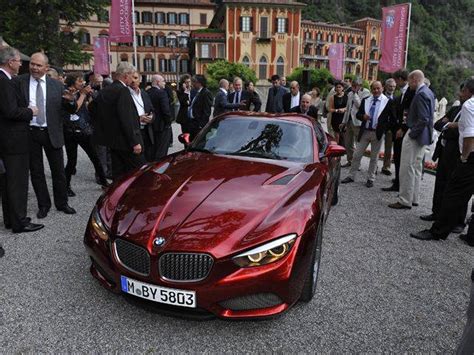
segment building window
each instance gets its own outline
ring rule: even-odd
[[[251,32],[252,30],[251,25],[252,27],[252,18],[248,16],[242,16],[240,20],[241,20],[240,30],[243,32]]]
[[[317,46],[316,49],[316,55],[321,56],[322,54],[322,48],[321,46]]]
[[[260,20],[260,38],[268,38],[268,17],[261,17]]]
[[[128,54],[124,53],[123,52],[120,56],[120,61],[123,62],[128,62]]]
[[[358,46],[359,45],[363,45],[363,38],[361,37],[359,37],[357,41]]]
[[[141,36],[137,33],[135,37],[136,38],[136,42],[137,46],[141,46]]]
[[[339,35],[338,38],[337,42],[340,43],[342,43],[344,39],[345,38],[341,35]]]
[[[168,71],[171,72],[177,72],[177,60],[175,59],[169,59],[169,64]]]
[[[280,77],[283,76],[284,76],[284,60],[281,56],[277,59],[276,68],[276,75],[277,73]]]
[[[250,61],[248,57],[249,56],[244,56],[244,58],[242,60],[242,64],[248,67],[250,67]]]
[[[135,23],[139,23],[140,21],[140,15],[138,11],[135,11],[134,14],[134,19]]]
[[[347,50],[346,54],[346,58],[353,58],[353,52],[350,48],[349,50]]]
[[[287,19],[285,18],[277,18],[277,33],[287,33]]]
[[[377,45],[376,39],[374,38],[372,38],[371,42],[371,46],[374,47],[378,46]]]
[[[207,25],[207,14],[205,13],[201,13],[200,16],[200,25]]]
[[[180,72],[183,73],[188,73],[189,71],[189,67],[188,60],[186,59],[182,59],[180,62]]]
[[[155,20],[156,24],[165,24],[166,22],[166,17],[164,12],[156,12],[155,15]]]
[[[143,36],[143,45],[147,47],[149,47],[153,46],[153,36],[149,34],[147,34]]]
[[[354,40],[352,36],[351,35],[348,39],[348,43],[351,44],[355,43],[354,42]]]
[[[166,59],[162,58],[160,58],[159,61],[159,71],[162,72],[167,72],[167,63]]]
[[[175,13],[170,13],[166,14],[168,15],[168,24],[172,25],[176,25],[177,23],[177,14]]]
[[[352,72],[352,66],[349,64],[347,64],[346,67],[346,74],[351,74]]]
[[[330,32],[327,36],[327,42],[333,42],[333,36]]]
[[[84,31],[80,31],[79,38],[80,44],[85,45],[87,45],[91,43],[90,40],[90,35],[89,33]]]
[[[166,37],[163,35],[158,35],[157,38],[157,46],[161,48],[165,47],[166,43]]]
[[[268,66],[266,57],[264,56],[263,55],[260,59],[259,64],[259,79],[267,79],[267,66]]]
[[[225,57],[225,45],[223,44],[217,44],[217,58],[219,58],[224,59]]]
[[[306,55],[310,55],[311,53],[311,45],[306,45],[304,49],[304,54]]]
[[[188,45],[188,36],[184,34],[182,34],[178,36],[178,43],[180,48],[186,48]]]
[[[201,58],[209,58],[210,56],[210,45],[208,44],[201,44]]]
[[[172,33],[170,33],[167,38],[167,46],[170,47],[175,48],[177,45],[177,37]]]
[[[189,15],[186,13],[180,13],[179,16],[179,24],[184,25],[189,25]]]
[[[323,33],[319,32],[318,31],[316,39],[319,41],[323,40],[322,39],[322,34]]]
[[[152,23],[153,19],[153,14],[150,12],[147,11],[142,13],[142,22],[146,24]]]
[[[155,71],[154,64],[154,59],[150,58],[146,58],[145,60],[144,58],[144,71],[147,72],[153,72]]]
[[[362,66],[358,65],[356,67],[356,75],[360,75],[361,73],[361,67]]]

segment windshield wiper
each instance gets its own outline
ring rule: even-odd
[[[248,151],[239,151],[231,153],[226,153],[226,155],[245,156],[263,158],[273,159],[277,160],[281,160],[282,158],[278,155],[272,152],[266,152]]]
[[[189,149],[188,147],[188,151],[192,151],[205,153],[212,154],[214,153],[214,151],[209,150],[205,148],[190,147]]]

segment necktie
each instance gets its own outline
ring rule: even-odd
[[[240,103],[240,91],[236,91],[235,94],[234,99],[234,103]]]
[[[41,85],[41,79],[36,79],[37,83],[36,94],[36,105],[38,109],[38,113],[36,117],[36,123],[41,126],[46,122],[45,115],[44,94]]]
[[[373,98],[373,101],[369,112],[370,118],[369,125],[369,129],[373,129],[375,127],[373,127],[375,115],[376,108],[376,104],[378,100],[378,98]]]

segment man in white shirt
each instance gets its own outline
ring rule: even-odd
[[[283,109],[285,113],[290,113],[292,108],[300,106],[301,97],[299,83],[296,81],[292,81],[290,84],[290,92],[283,95],[282,101],[283,105]]]
[[[341,132],[345,132],[344,138],[347,155],[347,163],[341,166],[344,167],[350,167],[352,163],[356,142],[358,138],[361,124],[362,121],[358,120],[356,117],[358,111],[362,100],[370,95],[370,91],[367,89],[362,87],[362,82],[361,78],[357,77],[352,81],[350,93],[348,95],[347,108],[340,128]]]

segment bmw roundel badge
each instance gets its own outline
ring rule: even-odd
[[[158,237],[156,238],[155,238],[153,242],[154,246],[159,247],[160,247],[165,244],[165,239],[162,237]]]

